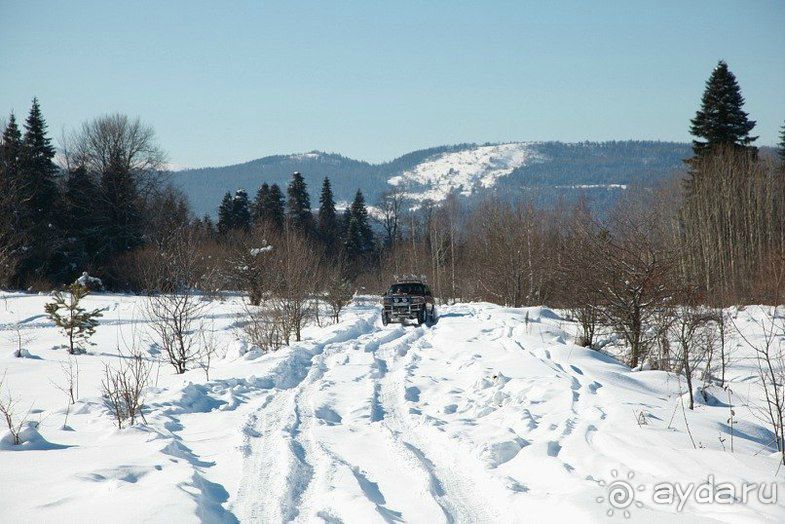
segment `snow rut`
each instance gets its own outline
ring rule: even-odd
[[[279,382],[248,422],[243,479],[232,509],[242,522],[285,522],[292,521],[367,522],[372,514],[381,522],[511,522],[519,520],[521,510],[549,496],[552,489],[569,491],[570,482],[587,483],[577,454],[592,454],[592,436],[602,422],[595,398],[600,385],[583,376],[583,371],[561,357],[556,361],[548,348],[530,346],[519,322],[510,321],[509,315],[494,316],[481,307],[457,306],[449,309],[442,322],[431,328],[366,326],[354,335],[315,348],[308,358],[291,361],[289,378]],[[528,486],[533,479],[519,473],[522,459],[540,465],[549,474],[544,490],[534,494]],[[530,362],[533,375],[511,379],[498,372],[499,358]],[[494,367],[483,364],[483,351],[494,350]]]

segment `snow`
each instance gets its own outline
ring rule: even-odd
[[[417,165],[414,169],[388,179],[390,185],[402,187],[405,197],[417,201],[430,200],[437,202],[444,200],[452,192],[456,191],[465,196],[471,195],[478,188],[492,188],[499,178],[508,175],[518,168],[529,163],[543,160],[528,143],[510,143],[506,144],[479,146],[456,152],[442,153]]]
[[[140,315],[145,298],[104,294],[87,297],[87,308],[105,308],[91,354],[79,355],[80,397],[65,422],[66,396],[54,386],[62,381],[61,363],[68,362],[59,333],[42,312],[47,295],[0,294],[0,338],[19,325],[32,340],[25,346],[36,359],[14,358],[8,343],[0,351],[0,374],[25,411],[32,406],[22,445],[14,447],[0,429],[0,520],[4,522],[85,521],[150,522],[504,522],[608,522],[607,486],[618,476],[645,487],[639,498],[644,507],[630,506],[631,521],[737,522],[784,521],[783,503],[687,504],[682,509],[654,504],[648,496],[657,481],[705,482],[708,476],[736,484],[777,480],[780,493],[785,488],[769,430],[743,404],[760,402],[754,364],[744,343],[732,344],[734,360],[729,372],[735,397],[734,454],[724,449],[718,437],[729,438],[727,394],[715,387],[686,417],[697,447],[693,447],[685,425],[677,376],[661,371],[633,371],[607,354],[572,345],[577,326],[548,308],[515,309],[480,303],[443,306],[435,327],[381,326],[374,301],[360,297],[346,309],[338,325],[307,327],[303,341],[268,355],[246,353],[237,322],[244,307],[239,296],[207,304],[205,316],[223,350],[207,382],[201,369],[174,376],[167,364],[155,365],[153,385],[146,393],[146,423],[118,431],[98,393],[103,363],[116,363],[120,351],[133,341],[150,350],[149,328]],[[735,313],[735,322],[753,340],[764,309],[751,307]]]
[[[596,189],[619,190],[625,190],[629,187],[625,184],[580,184],[578,185],[557,185],[553,187],[557,189]]]

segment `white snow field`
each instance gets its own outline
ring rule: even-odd
[[[523,142],[481,146],[461,151],[442,153],[417,165],[413,170],[405,172],[388,180],[389,185],[401,187],[406,197],[416,201],[430,200],[436,202],[444,201],[451,192],[456,191],[465,196],[471,195],[477,188],[489,188],[494,186],[498,178],[508,175],[518,168],[526,164],[542,160],[541,156],[528,143]]]
[[[603,353],[572,345],[575,325],[546,308],[513,309],[477,303],[441,307],[441,320],[433,327],[380,326],[377,307],[369,298],[349,306],[338,325],[307,328],[304,341],[269,355],[247,352],[236,325],[243,308],[240,297],[208,305],[207,321],[227,354],[213,366],[209,382],[200,369],[175,376],[167,363],[154,367],[154,386],[146,394],[146,422],[118,431],[98,392],[104,362],[117,362],[120,350],[135,341],[149,349],[149,327],[141,315],[142,297],[95,295],[87,298],[88,306],[106,308],[89,354],[77,356],[80,368],[79,397],[64,428],[66,396],[53,385],[62,382],[61,363],[68,360],[63,349],[51,349],[64,341],[43,313],[46,295],[0,294],[0,377],[37,425],[25,431],[26,443],[13,447],[4,436],[0,448],[0,522],[348,522],[606,522],[630,520],[636,522],[785,522],[785,486],[771,431],[742,404],[760,402],[754,363],[746,346],[734,344],[734,363],[729,371],[734,405],[733,454],[726,393],[719,390],[684,415],[677,376],[660,371],[634,371]],[[699,485],[711,477],[740,491],[724,504],[685,499],[682,507],[652,501],[654,485],[665,482]],[[745,308],[734,321],[754,339],[762,308]],[[773,505],[755,491],[744,503],[740,490],[751,483],[773,487],[781,498]],[[16,334],[15,324],[29,341],[30,358],[14,358],[7,338]],[[629,505],[622,507],[616,491],[624,482],[631,486]]]

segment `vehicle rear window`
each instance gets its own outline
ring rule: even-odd
[[[401,294],[422,295],[426,295],[426,288],[423,284],[411,283],[405,283],[403,284],[395,284],[391,286],[389,293],[392,294]]]

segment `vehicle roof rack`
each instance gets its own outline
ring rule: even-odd
[[[395,283],[421,283],[426,284],[427,280],[425,275],[405,274],[403,275],[394,275]]]

